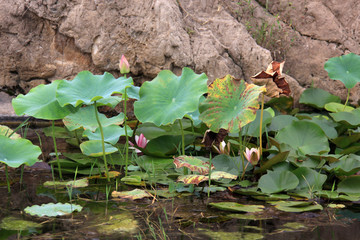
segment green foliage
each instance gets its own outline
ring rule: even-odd
[[[200,97],[206,92],[207,87],[206,83],[208,77],[204,74],[199,75],[194,73],[190,68],[184,68],[181,76],[177,76],[168,70],[164,70],[159,73],[157,77],[150,82],[145,82],[140,89],[140,100],[134,103],[134,112],[139,121],[144,122],[152,122],[157,126],[169,124],[173,123],[176,119],[182,119],[185,115],[196,111],[198,107]]]
[[[323,109],[325,105],[325,104],[334,102],[336,103],[340,103],[341,99],[337,96],[333,95],[322,89],[316,88],[308,88],[302,93],[300,98],[299,103],[306,104],[319,109]]]
[[[51,203],[47,203],[49,204],[42,204],[41,206],[37,205],[34,205],[27,207],[24,209],[25,213],[35,216],[44,217],[44,216],[49,217],[53,217],[66,215],[70,214],[75,211],[81,212],[82,208],[80,205],[65,203],[66,204],[60,203],[55,203],[57,204]]]
[[[294,189],[298,186],[299,182],[298,177],[297,179],[296,175],[289,171],[280,171],[282,172],[274,171],[268,171],[267,174],[263,175],[259,180],[258,186],[261,190],[262,192],[267,193],[276,193],[289,190]]]
[[[259,94],[266,90],[264,87],[260,87],[253,84],[248,84],[241,80],[240,82],[235,80],[232,76],[228,75],[221,79],[217,79],[209,86],[207,99],[200,105],[200,110],[201,114],[199,118],[214,132],[218,132],[222,128],[227,130],[232,133],[237,132],[245,125],[256,119],[256,111],[259,107],[258,98]]]

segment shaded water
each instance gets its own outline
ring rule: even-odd
[[[43,187],[42,182],[52,180],[51,173],[34,170],[25,172],[23,186],[19,186],[19,171],[11,173],[12,183],[12,194],[7,194],[7,188],[3,177],[1,180],[0,193],[2,197],[0,203],[0,222],[4,222],[9,216],[41,223],[41,227],[21,231],[5,229],[0,229],[0,239],[146,239],[307,239],[360,239],[360,205],[353,204],[344,210],[329,209],[317,212],[299,213],[287,213],[279,211],[270,205],[266,205],[266,211],[255,214],[242,214],[217,210],[208,206],[208,202],[230,201],[245,204],[264,204],[264,202],[254,201],[249,198],[226,191],[212,194],[209,199],[205,194],[182,194],[181,196],[167,199],[159,197],[133,201],[112,199],[106,202],[104,182],[92,180],[90,187],[73,189],[73,203],[83,206],[83,211],[65,217],[47,218],[32,217],[22,212],[24,208],[32,205],[53,202],[69,202],[69,196],[66,189],[52,189]],[[130,190],[134,187],[121,185],[118,190]],[[115,183],[111,186],[115,189]],[[0,177],[6,175],[1,173]]]

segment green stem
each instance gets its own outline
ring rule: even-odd
[[[110,181],[108,168],[107,163],[105,151],[105,148],[104,135],[102,126],[98,116],[97,105],[96,100],[94,103],[95,113],[96,119],[99,126],[100,131],[101,135],[101,139],[103,154],[103,158],[104,160],[106,175],[108,183]]]
[[[54,147],[54,148],[57,162],[59,174],[60,179],[63,179],[62,174],[61,167],[58,154],[56,140],[54,130],[55,125],[55,121],[53,119],[52,122],[52,135]]]
[[[182,148],[182,155],[185,156],[185,139],[183,127],[181,119],[179,119],[180,129],[181,127],[182,142],[181,146]],[[187,168],[184,168],[184,175],[187,175],[188,173],[188,172]]]
[[[241,130],[239,132],[239,146],[240,152],[243,152],[244,151],[244,147],[242,145]],[[245,165],[244,158],[245,157],[241,156],[242,162],[242,169],[244,173],[245,171]]]
[[[12,192],[11,191],[10,186],[10,182],[8,172],[8,167],[5,163],[5,171],[7,183],[8,193]]]
[[[208,188],[208,197],[210,196],[210,192],[211,180],[211,173],[212,173],[211,169],[212,163],[212,155],[210,151],[209,166],[209,173]]]
[[[129,143],[127,131],[127,100],[127,96],[126,89],[125,87],[124,96],[124,112],[125,116],[124,121],[125,137],[126,137],[125,148],[125,176],[127,176],[128,170],[128,153]],[[125,76],[126,78],[126,75]]]
[[[261,101],[261,107],[260,122],[259,138],[260,143],[259,144],[259,148],[260,156],[262,156],[262,127],[263,117],[264,101],[264,94],[262,94]]]
[[[343,111],[344,111],[347,105],[349,99],[350,93],[350,88],[348,88],[347,96],[346,101],[344,105]]]
[[[248,162],[245,167],[245,168],[242,173],[240,180],[240,182],[243,178],[245,174],[245,171],[249,164],[249,162]]]

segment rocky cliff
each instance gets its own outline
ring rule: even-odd
[[[122,53],[126,56],[131,66],[131,73],[137,84],[155,77],[160,70],[169,69],[179,74],[186,65],[199,73],[204,71],[208,76],[210,81],[228,74],[249,81],[251,76],[267,67],[271,60],[287,60],[284,69],[296,100],[303,89],[312,85],[319,87],[345,98],[346,92],[342,84],[328,78],[323,66],[327,59],[350,52],[360,54],[360,6],[356,0],[348,0],[341,2],[333,0],[236,0],[107,0],[0,0],[0,88],[2,92],[14,95],[27,92],[31,87],[57,79],[70,79],[82,70],[89,70],[98,74],[107,71],[115,75],[119,74],[118,63]],[[359,86],[352,90],[351,101],[356,104],[359,100]]]

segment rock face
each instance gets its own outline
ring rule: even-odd
[[[265,69],[272,60],[286,60],[284,71],[289,77],[295,101],[306,87],[313,85],[327,90],[344,98],[347,93],[341,83],[329,79],[322,66],[328,58],[351,52],[359,54],[360,6],[356,0],[349,0],[343,3],[332,0],[301,0],[289,2],[288,0],[240,0],[236,1],[226,0],[111,0],[107,1],[93,0],[0,0],[0,90],[10,94],[26,93],[31,87],[57,79],[72,79],[80,70],[89,70],[97,74],[107,71],[115,75],[119,75],[118,63],[122,53],[126,56],[131,66],[131,74],[137,84],[155,77],[161,69],[169,69],[179,74],[184,66],[192,68],[198,73],[205,72],[211,81],[227,74],[249,81],[250,77],[260,71]],[[355,87],[352,92],[351,101],[356,104],[359,99],[359,87]]]

